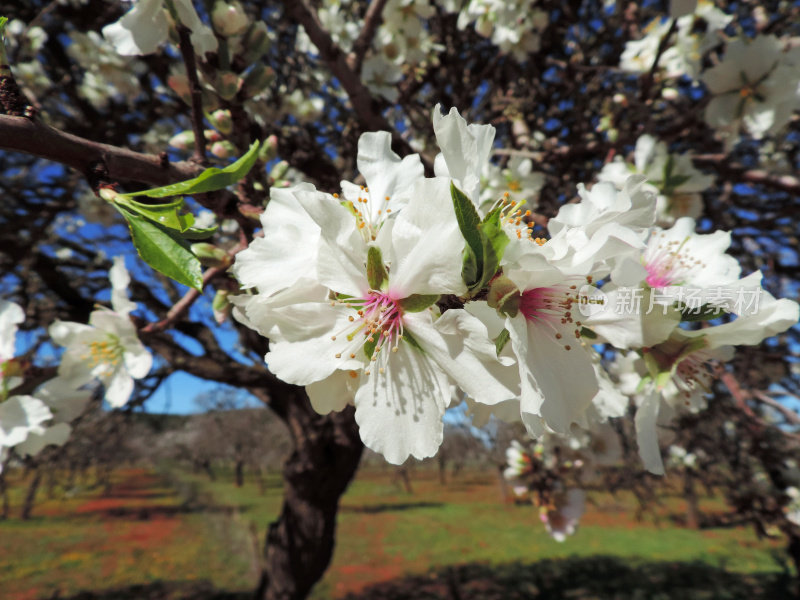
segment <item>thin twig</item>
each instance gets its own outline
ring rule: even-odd
[[[800,415],[794,411],[768,396],[764,392],[757,390],[752,392],[753,396],[763,403],[778,411],[791,423],[796,425],[800,425]]]
[[[652,65],[642,82],[640,98],[643,101],[647,100],[649,96],[661,56],[668,46],[669,40],[677,28],[677,19],[672,19],[669,29],[661,39]]]
[[[192,128],[194,135],[194,153],[192,159],[205,167],[208,163],[206,156],[206,148],[203,123],[202,92],[198,77],[194,49],[190,40],[191,31],[180,22],[177,26],[179,38],[179,47],[186,70],[190,90],[192,117]]]
[[[184,295],[167,313],[163,320],[149,324],[140,330],[143,333],[152,333],[165,330],[170,327],[186,313],[193,303],[202,295],[202,291],[193,288],[187,291]],[[203,289],[215,278],[226,271],[230,267],[230,262],[224,265],[208,268],[203,275]],[[229,252],[231,258],[248,245],[240,243]]]
[[[362,65],[366,52],[368,51],[378,27],[382,21],[382,13],[388,0],[373,0],[370,4],[365,16],[364,21],[361,31],[358,37],[354,42],[352,50],[347,58],[347,62],[350,69],[355,73],[360,73]]]

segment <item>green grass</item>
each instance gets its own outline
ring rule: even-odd
[[[330,569],[312,594],[314,599],[340,598],[384,581],[382,590],[364,598],[448,598],[447,585],[463,585],[466,591],[494,585],[497,598],[510,597],[507,586],[518,580],[538,589],[565,590],[578,583],[574,571],[579,567],[608,570],[619,584],[627,578],[649,592],[636,597],[651,598],[655,589],[677,589],[663,598],[717,598],[715,590],[732,584],[759,598],[757,590],[778,582],[780,543],[758,540],[749,528],[692,531],[675,527],[665,515],[682,511],[679,500],[666,498],[659,523],[633,521],[634,500],[626,496],[596,496],[576,535],[561,544],[548,537],[533,507],[502,503],[498,482],[491,476],[465,474],[450,485],[441,486],[430,472],[413,475],[414,494],[405,494],[387,472],[361,473],[342,499],[336,552]],[[233,487],[230,473],[222,472],[215,483],[203,475],[171,472],[167,475],[130,471],[119,473],[110,497],[104,497],[101,490],[85,490],[65,500],[44,500],[36,507],[32,521],[20,522],[15,514],[0,526],[0,596],[14,600],[41,600],[57,593],[66,598],[82,590],[113,590],[90,598],[242,598],[255,586],[257,556],[269,523],[279,514],[282,497],[281,480],[270,476],[263,491],[250,479],[243,488]],[[673,581],[677,573],[684,579],[698,578],[696,597]],[[588,598],[602,597],[590,581],[581,581]],[[17,512],[24,488],[13,486],[12,501]],[[430,589],[430,596],[414,596],[414,588]],[[720,506],[713,499],[703,504],[706,511]],[[548,576],[540,574],[543,563],[551,566]],[[227,590],[231,595],[213,595],[213,590]],[[462,597],[483,597],[477,592]]]

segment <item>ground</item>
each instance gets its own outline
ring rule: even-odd
[[[428,598],[575,598],[788,598],[791,590],[779,541],[758,540],[750,530],[735,528],[692,531],[677,527],[669,516],[682,514],[680,500],[666,498],[658,520],[634,521],[630,496],[595,495],[577,534],[562,544],[548,538],[532,506],[504,503],[496,475],[468,472],[443,487],[432,472],[412,474],[413,494],[404,492],[388,469],[360,473],[342,501],[336,550],[331,567],[313,593],[314,600],[333,598],[394,600]],[[85,482],[64,497],[59,488],[50,500],[44,488],[31,521],[18,520],[22,481],[14,486],[12,518],[0,524],[0,598],[11,600],[42,600],[56,597],[89,600],[245,599],[256,582],[259,553],[268,522],[278,514],[281,497],[279,478],[268,477],[264,491],[253,481],[237,489],[226,474],[214,483],[199,475],[154,469],[126,469],[116,472],[109,494]],[[708,513],[720,507],[713,498],[700,506]]]

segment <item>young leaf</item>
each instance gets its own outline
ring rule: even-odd
[[[376,246],[371,246],[368,248],[367,261],[367,276],[370,287],[374,290],[382,290],[384,283],[388,282],[388,275],[384,265],[380,248]]]
[[[194,216],[190,214],[181,214],[180,210],[182,209],[184,203],[183,198],[179,198],[174,201],[168,203],[151,205],[138,202],[129,198],[124,195],[118,194],[114,200],[115,203],[125,208],[129,211],[137,214],[163,227],[183,232],[189,229],[194,224]]]
[[[399,304],[404,312],[421,312],[434,304],[439,300],[440,296],[438,295],[433,295],[413,294],[399,301]]]
[[[722,308],[716,307],[712,305],[705,304],[698,308],[690,307],[682,303],[677,303],[676,308],[681,311],[681,321],[686,322],[691,322],[709,320],[715,319],[728,313]]]
[[[163,228],[143,217],[125,210],[120,210],[128,223],[134,245],[142,259],[153,268],[164,275],[173,279],[177,282],[202,291],[203,282],[200,262],[192,253],[180,237],[170,230]]]
[[[505,327],[500,333],[494,340],[497,355],[499,356],[507,343],[510,339],[510,333]]]
[[[222,189],[239,181],[248,173],[258,158],[259,142],[254,142],[250,147],[247,153],[235,162],[224,168],[210,168],[203,171],[198,177],[185,181],[157,188],[125,194],[126,197],[145,196],[155,198],[182,195],[188,195],[204,193]]]
[[[483,271],[483,261],[484,243],[480,229],[480,218],[471,200],[451,182],[451,196],[460,231],[465,240],[467,245],[464,257],[464,265],[462,271],[462,275],[467,286],[471,288],[477,283]]]
[[[479,231],[481,238],[483,253],[483,268],[480,278],[474,286],[469,287],[471,291],[480,291],[496,274],[509,239],[503,230],[500,221],[501,217],[499,208],[491,212],[479,226]]]

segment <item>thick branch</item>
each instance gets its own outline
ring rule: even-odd
[[[126,149],[96,142],[60,131],[42,123],[24,118],[0,115],[0,149],[26,153],[66,165],[88,176],[96,171],[98,163],[104,166],[106,176],[111,180],[134,181],[156,186],[164,185],[196,176],[203,169],[197,165],[187,162],[170,163],[162,160],[159,156],[140,153]]]
[[[698,166],[705,166],[714,168],[724,175],[738,179],[739,181],[761,185],[800,197],[800,179],[790,175],[775,175],[760,169],[749,169],[739,164],[730,162],[726,154],[707,154],[693,156],[693,162]]]
[[[324,30],[315,12],[306,0],[285,0],[284,9],[289,16],[304,27],[306,32],[333,74],[340,82],[347,94],[358,118],[365,130],[370,131],[384,130],[392,132],[394,142],[403,155],[414,154],[413,150],[408,143],[398,135],[390,124],[376,108],[372,95],[349,64],[346,55],[333,40],[328,32]],[[426,169],[432,172],[432,166],[423,159]]]

